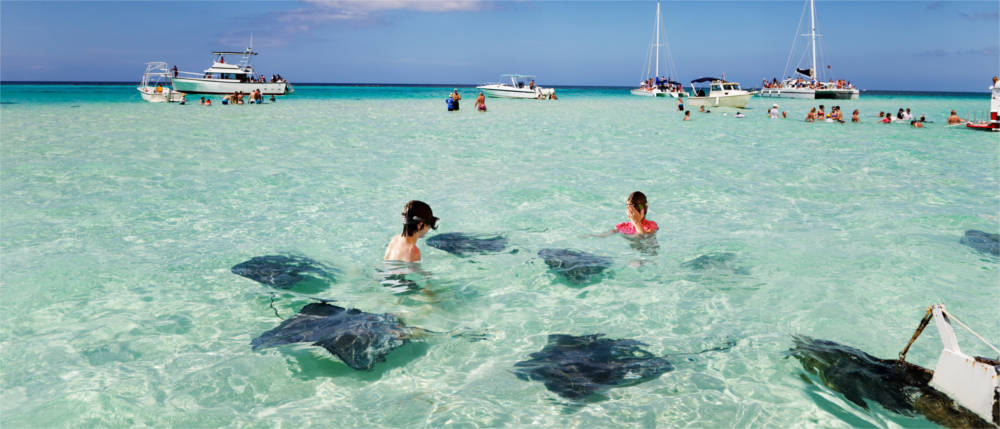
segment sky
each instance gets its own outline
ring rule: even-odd
[[[309,1],[28,1],[0,0],[0,81],[138,81],[146,61],[166,61],[184,71],[198,72],[208,67],[214,50],[243,50],[253,40],[255,70],[266,75],[279,73],[291,82],[473,84],[496,81],[502,73],[535,74],[540,85],[630,86],[642,80],[655,28],[656,1],[439,0]],[[850,80],[860,89],[881,90],[987,91],[992,76],[1000,73],[1000,1],[816,1],[820,66],[829,78]],[[765,78],[780,77],[797,65],[808,67],[808,38],[797,36],[808,31],[809,16],[806,1],[698,1],[662,1],[661,73],[683,82],[702,76],[722,76],[754,88]],[[667,67],[668,50],[675,66]]]

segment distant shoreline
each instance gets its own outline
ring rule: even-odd
[[[291,82],[295,86],[307,87],[312,86],[363,87],[413,87],[436,88],[472,88],[481,84],[430,84],[408,83],[349,83],[331,82],[327,83],[319,82]],[[110,82],[86,81],[0,81],[0,86],[7,85],[51,85],[88,86],[111,86],[136,85],[133,81]],[[879,95],[936,95],[941,96],[964,95],[990,95],[989,91],[976,92],[968,91],[929,91],[907,90],[862,90],[862,94]],[[573,89],[594,89],[617,90],[628,90],[634,88],[630,86],[596,85],[558,85],[552,84],[552,88]],[[753,90],[759,90],[759,88],[746,88]]]

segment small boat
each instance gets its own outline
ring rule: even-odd
[[[974,122],[971,121],[966,123],[967,128],[986,131],[1000,132],[1000,83],[996,83],[991,88],[990,121]]]
[[[629,92],[633,95],[653,97],[664,97],[669,96],[675,98],[687,96],[687,93],[683,91],[683,85],[668,78],[664,78],[660,76],[659,66],[660,60],[660,1],[658,0],[657,7],[655,33],[655,38],[650,46],[650,52],[646,60],[645,73],[643,78],[640,82],[640,87],[633,89]],[[654,65],[654,72],[651,77],[649,67],[650,63]],[[673,70],[672,61],[668,61],[671,70]],[[668,59],[670,58],[668,46]]]
[[[694,106],[719,107],[727,107],[744,108],[754,93],[744,90],[742,90],[739,83],[726,81],[722,79],[710,77],[702,77],[691,82],[691,95],[686,98],[688,104]],[[707,93],[705,88],[700,89],[696,88],[695,84],[706,83],[710,83]]]
[[[555,99],[555,92],[553,88],[542,88],[534,85],[534,75],[506,74],[501,75],[501,82],[497,83],[489,83],[477,86],[487,97],[502,98],[533,99]],[[525,85],[524,79],[530,79],[529,83]]]
[[[788,77],[779,82],[775,79],[770,82],[763,82],[759,95],[763,97],[795,98],[808,99],[859,99],[859,91],[847,80],[831,80],[824,82],[818,78],[818,72],[816,58],[815,0],[809,0],[811,19],[811,31],[807,35],[811,36],[811,49],[812,57],[811,68],[807,69],[796,67],[795,72],[808,79]]]
[[[942,343],[942,348],[929,385],[948,396],[956,402],[994,425],[1000,426],[1000,370],[1000,349],[992,345],[946,310],[944,304],[937,304],[930,306],[908,344],[899,354],[899,361],[903,363],[910,347],[933,317]],[[997,359],[974,357],[962,352],[951,322],[956,322],[998,354]]]
[[[243,51],[223,51],[213,52],[214,59],[211,67],[201,73],[187,72],[175,72],[171,79],[173,87],[178,91],[190,94],[232,94],[237,92],[248,93],[258,90],[264,95],[285,95],[294,91],[290,84],[283,79],[269,79],[256,75],[250,61],[251,56],[259,55],[250,48]],[[242,59],[237,63],[226,63],[224,55],[239,55]]]
[[[140,94],[143,100],[150,102],[178,102],[183,99],[184,93],[175,90],[171,87],[169,79],[170,74],[166,62],[147,62],[145,71],[142,76],[139,84],[136,88]]]

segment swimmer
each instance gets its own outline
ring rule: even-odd
[[[655,233],[658,229],[656,222],[646,219],[646,215],[648,210],[648,204],[646,196],[642,192],[636,191],[629,195],[627,199],[626,210],[629,221],[618,224],[613,232],[620,233],[626,235],[639,235]]]
[[[685,111],[685,114],[683,118],[683,121],[689,121],[690,119],[690,111]]]
[[[735,116],[737,118],[743,118],[746,116],[740,111],[738,111]]]
[[[704,105],[701,105],[699,108],[699,112],[706,112]]]
[[[402,212],[403,220],[403,233],[393,237],[386,250],[383,260],[389,260],[407,262],[419,262],[421,258],[420,250],[416,246],[417,240],[425,236],[430,229],[437,229],[438,218],[433,216],[431,208],[424,202],[413,200],[406,204]]]
[[[781,116],[782,120],[783,119],[787,118],[787,111],[782,111]]]
[[[486,112],[487,110],[485,104],[485,98],[484,93],[480,92],[475,102],[475,106],[476,110],[482,112]]]
[[[958,116],[955,110],[952,110],[950,115],[947,120],[948,125],[960,124],[966,121]]]
[[[910,123],[911,126],[915,128],[922,128],[924,127],[923,123],[917,120],[911,120]]]
[[[855,109],[852,114],[852,119],[850,120],[854,123],[860,123],[859,109]]]

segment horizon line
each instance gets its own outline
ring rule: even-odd
[[[307,86],[385,87],[425,87],[430,88],[445,87],[473,88],[483,84],[449,83],[408,83],[386,82],[299,82],[292,85]],[[132,85],[138,83],[133,81],[58,81],[54,80],[40,81],[8,80],[0,80],[0,85],[78,85],[82,86],[87,85],[107,86],[116,85]],[[859,89],[860,92],[932,93],[953,94],[990,94],[990,91],[959,91],[937,90],[903,90],[881,89]],[[605,89],[630,89],[634,86],[612,85],[553,84],[549,87],[558,88]],[[752,87],[744,89],[756,90],[761,88]]]

